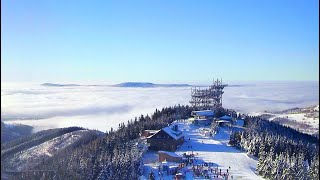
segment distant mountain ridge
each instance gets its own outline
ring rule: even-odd
[[[41,84],[42,86],[55,87],[65,87],[84,86],[97,86],[122,87],[195,87],[193,86],[202,87],[206,87],[210,85],[199,85],[181,84],[159,84],[148,82],[125,82],[121,83],[112,85],[102,85],[104,84],[96,85],[90,85],[72,84],[65,84],[49,83],[45,83]],[[251,86],[255,86],[252,84],[232,84],[227,86],[228,87],[236,87]]]
[[[156,84],[148,82],[126,82],[122,83],[113,85],[115,87],[189,87],[193,85],[185,84]]]

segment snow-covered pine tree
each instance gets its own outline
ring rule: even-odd
[[[317,154],[312,160],[310,164],[309,171],[308,169],[309,178],[313,180],[318,180],[319,178],[319,157]]]
[[[304,160],[305,158],[304,159],[304,155],[303,153],[299,153],[298,155],[297,162],[298,169],[297,170],[297,177],[299,177],[299,179],[303,180],[307,180],[308,178],[308,172],[307,168],[308,168]]]
[[[273,174],[271,173],[273,168],[274,168],[272,164],[268,162],[272,162],[273,161],[275,156],[274,152],[274,148],[272,146],[270,150],[270,151],[267,155],[264,168],[263,169],[264,173],[264,177],[269,178],[271,179]]]
[[[264,169],[266,156],[265,149],[265,148],[264,144],[262,144],[259,149],[259,154],[258,158],[259,157],[257,165],[257,170],[260,175],[262,175]]]
[[[281,167],[280,160],[281,162],[280,157],[280,155],[276,155],[275,159],[272,161],[272,168],[271,173],[274,179],[280,179],[282,174],[280,168],[281,168],[280,165]]]

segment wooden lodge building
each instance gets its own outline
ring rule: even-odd
[[[174,125],[173,127],[168,126],[168,127],[163,128],[147,138],[147,142],[150,150],[158,150],[171,151],[175,151],[180,145],[184,143],[184,136],[182,132],[178,130],[178,125]]]

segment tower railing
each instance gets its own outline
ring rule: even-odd
[[[199,87],[197,87],[191,88],[191,100],[189,101],[193,107],[200,110],[204,109],[208,109],[215,110],[218,108],[222,107],[222,96],[224,92],[223,90],[227,85],[228,84],[223,84],[222,81],[217,79],[216,81],[213,81],[213,84],[204,89]]]

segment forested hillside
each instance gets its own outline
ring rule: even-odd
[[[20,137],[26,136],[32,134],[33,127],[31,126],[19,124],[13,124],[15,125],[9,124],[5,124],[5,123],[1,121],[1,145],[4,143],[14,140]]]
[[[71,128],[52,129],[41,131],[28,136],[19,138],[13,141],[3,144],[1,148],[1,158],[5,158],[10,155],[15,153],[32,147],[59,136],[64,134],[70,132],[78,130],[82,130],[84,128],[74,127],[69,127]]]
[[[127,124],[121,123],[116,131],[112,129],[104,135],[99,137],[92,134],[85,135],[83,141],[78,141],[68,148],[63,148],[57,153],[42,159],[38,159],[34,166],[23,166],[23,169],[15,169],[16,166],[9,164],[15,171],[10,174],[13,179],[138,179],[142,172],[142,152],[137,149],[137,141],[142,133],[146,129],[159,129],[172,123],[175,119],[188,118],[193,109],[188,106],[181,106],[177,106],[164,108],[157,110],[151,115],[141,116],[132,120],[128,120]],[[230,144],[251,154],[259,158],[258,169],[259,174],[269,179],[293,179],[297,178],[306,179],[317,179],[319,176],[318,172],[319,162],[319,145],[318,138],[297,131],[279,124],[265,120],[260,117],[246,117],[243,131],[233,133],[230,138]],[[49,130],[46,132],[40,132],[27,137],[19,139],[10,143],[4,144],[2,155],[8,162],[12,162],[13,155],[32,147],[37,146],[37,149],[44,142],[48,143],[48,140],[56,146],[58,138],[66,140],[68,133],[83,131],[83,129],[74,127],[73,128],[61,130]],[[217,117],[226,114],[236,117],[235,111],[225,110],[216,113]],[[77,134],[71,134],[72,137]]]
[[[257,170],[260,175],[269,179],[318,179],[319,175],[318,171],[319,165],[319,139],[313,136],[301,133],[291,128],[283,126],[275,122],[269,121],[257,116],[253,117],[248,116],[245,120],[245,130],[240,132],[234,132],[230,138],[230,144],[251,154],[259,158],[258,163]]]
[[[66,149],[62,152],[54,156],[43,161],[36,166],[31,168],[27,171],[23,171],[19,173],[15,173],[14,179],[98,179],[137,179],[141,174],[141,168],[142,164],[141,157],[141,152],[135,151],[133,147],[136,146],[135,141],[145,129],[159,129],[166,126],[179,118],[188,118],[192,110],[189,106],[177,106],[165,108],[156,111],[150,116],[148,115],[139,117],[129,121],[126,125],[123,123],[119,125],[119,129],[115,131],[111,129],[104,137],[98,138],[90,142],[90,143],[73,148]]]
[[[1,176],[9,177],[12,175],[20,175],[18,173],[32,170],[40,164],[47,161],[49,158],[53,158],[57,157],[67,151],[86,144],[90,142],[99,137],[102,137],[104,133],[97,131],[93,130],[89,130],[77,127],[70,127],[68,128],[64,128],[52,129],[39,132],[26,137],[22,138],[3,144],[1,152]]]

